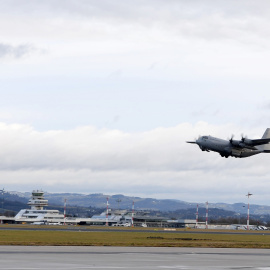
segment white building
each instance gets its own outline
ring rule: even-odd
[[[64,223],[64,215],[60,214],[58,210],[44,210],[43,206],[44,207],[48,206],[48,200],[44,200],[44,192],[39,190],[34,191],[32,192],[32,196],[28,203],[31,207],[31,209],[23,209],[18,212],[18,213],[15,217],[15,222],[24,223],[46,223],[48,224],[53,223],[57,224]]]

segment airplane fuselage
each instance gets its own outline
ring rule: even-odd
[[[206,152],[213,151],[219,153],[223,157],[227,158],[230,156],[238,158],[250,157],[251,156],[262,153],[270,153],[270,128],[267,128],[264,133],[261,139],[250,139],[242,136],[241,140],[234,140],[232,135],[231,140],[225,140],[218,138],[210,136],[203,136],[199,137],[196,141],[187,141],[187,143],[197,144],[202,151],[208,151]]]
[[[239,158],[249,157],[250,156],[258,154],[263,152],[264,151],[258,149],[254,150],[241,147],[233,146],[229,141],[218,138],[217,138],[210,136],[201,136],[203,137],[199,137],[199,138],[196,142],[202,151],[212,151],[217,152],[223,157],[227,157],[231,156]]]

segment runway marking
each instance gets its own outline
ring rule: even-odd
[[[126,267],[112,266],[113,267],[107,266],[91,266],[81,267],[76,266],[69,268],[65,267],[61,268],[55,268],[58,270],[70,270],[77,269],[75,270],[84,269],[127,269],[153,269],[156,267],[154,266],[148,266],[134,267],[124,266]],[[45,267],[36,268],[38,267],[31,268],[27,267],[28,268],[5,268],[5,270],[37,270],[52,269],[51,266],[47,268]],[[174,266],[160,266],[156,268],[169,269],[177,269],[181,270],[194,269],[194,268]]]
[[[132,266],[126,265],[120,266],[116,266],[94,265],[96,264],[90,265],[79,265],[73,266],[75,265],[69,266],[71,265],[60,266],[57,264],[55,265],[50,265],[46,266],[46,265],[35,267],[5,267],[5,270],[44,270],[48,269],[67,270],[77,270],[82,269],[80,270],[95,269],[126,269],[124,270],[133,269],[167,269],[192,270],[197,269],[197,268],[193,266],[179,265],[148,265]],[[231,269],[238,270],[243,269],[266,270],[270,270],[270,267],[242,266],[235,267],[223,266],[208,266],[208,267],[204,269]],[[200,268],[203,269],[205,268]]]
[[[81,269],[127,269],[127,267],[111,266],[113,267],[107,266],[90,266],[80,267],[76,266],[74,267],[65,267],[61,268],[57,267],[56,269],[59,270],[64,270]],[[37,270],[52,269],[50,265],[48,268],[44,267],[37,268],[37,267],[32,268],[26,267],[28,268],[21,268],[23,267],[17,268],[5,268],[5,270]],[[138,267],[134,267],[134,269],[136,268]]]
[[[191,268],[184,266],[158,266],[158,268],[160,268],[164,269],[162,268],[167,269],[179,269],[182,270],[180,269],[186,270],[187,269],[191,269]]]
[[[69,266],[67,265],[59,267],[59,265],[57,264],[55,265],[44,266],[36,267],[6,267],[3,269],[8,270],[38,270],[51,269],[64,270],[83,269],[138,269],[138,267],[133,266],[135,267],[117,266],[104,266],[100,265],[100,266],[95,265],[87,266],[78,266],[80,265],[73,266]],[[2,269],[1,267],[0,269]]]

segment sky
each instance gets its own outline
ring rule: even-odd
[[[247,202],[246,194],[250,192],[254,194],[250,199],[252,203],[270,205],[270,174],[269,169],[270,155],[263,154],[244,159],[222,158],[216,153],[202,152],[197,146],[185,143],[203,134],[227,139],[234,135],[237,140],[242,134],[251,138],[261,138],[266,128],[270,127],[270,1],[228,0],[213,1],[203,0],[113,0],[60,0],[56,1],[12,0],[0,0],[0,187],[8,191],[30,191],[38,188],[51,193],[58,192],[121,194],[162,199],[176,199],[191,202]]]

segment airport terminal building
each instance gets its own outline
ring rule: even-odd
[[[30,209],[21,209],[14,218],[8,217],[0,216],[1,223],[32,224],[39,225],[43,224],[54,225],[85,225],[118,226],[149,227],[181,228],[190,227],[194,228],[196,225],[196,220],[189,220],[185,219],[177,220],[169,220],[164,217],[151,216],[147,215],[147,212],[140,211],[118,210],[113,211],[110,209],[107,211],[89,218],[76,218],[68,217],[56,210],[49,210],[43,209],[48,205],[48,201],[44,197],[44,192],[40,190],[34,190],[31,197],[28,202]]]

